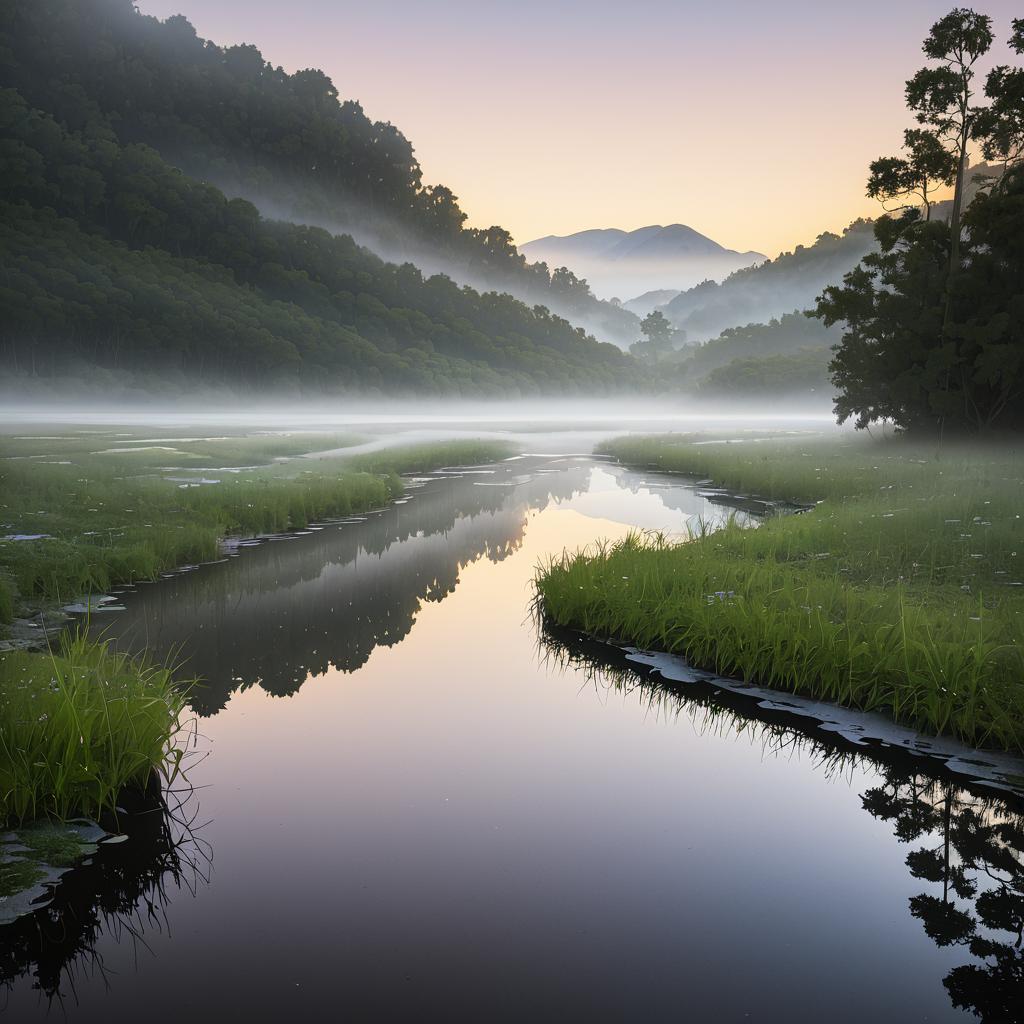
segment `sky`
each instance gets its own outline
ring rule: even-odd
[[[633,0],[629,3],[582,0],[392,0],[377,4],[314,0],[136,0],[141,11],[161,18],[184,13],[202,35],[221,44],[254,43],[271,63],[291,71],[310,66],[326,71],[343,97],[359,100],[370,117],[395,124],[412,141],[427,184],[444,183],[457,194],[472,226],[503,225],[520,244],[540,236],[600,227],[631,229],[654,223],[685,223],[730,248],[774,255],[860,217],[876,215],[880,207],[863,196],[869,161],[897,152],[911,119],[903,105],[903,83],[925,60],[919,48],[931,24],[953,6],[951,0],[818,0],[718,0]],[[1024,14],[1017,0],[991,0],[977,8],[992,16],[997,38],[993,62],[1011,63],[1005,44],[1012,17]]]

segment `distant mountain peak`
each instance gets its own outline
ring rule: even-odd
[[[686,224],[672,223],[667,225],[651,224],[629,231],[618,228],[591,228],[565,236],[551,235],[525,243],[519,249],[530,261],[542,261],[553,267],[564,265],[589,281],[596,294],[606,297],[612,294],[628,294],[661,289],[682,290],[705,278],[721,279],[735,270],[763,261],[766,257],[756,252],[739,253],[724,246]]]

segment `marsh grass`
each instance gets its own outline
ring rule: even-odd
[[[219,557],[219,541],[226,536],[249,536],[301,529],[316,520],[351,515],[382,506],[405,491],[399,473],[428,471],[444,466],[484,461],[508,454],[505,446],[486,442],[455,442],[396,449],[357,459],[343,456],[296,460],[238,472],[161,473],[151,470],[152,452],[97,454],[110,443],[90,436],[85,444],[58,437],[47,440],[46,458],[23,458],[22,446],[43,447],[43,439],[3,439],[0,463],[0,538],[12,535],[45,535],[36,540],[0,540],[0,622],[9,621],[17,611],[103,593],[118,584],[157,577],[161,572]],[[299,438],[225,438],[207,460],[221,463],[226,454],[265,461],[283,451],[319,450],[340,438],[307,433]]]
[[[929,452],[903,444],[796,440],[737,445],[696,445],[686,440],[653,438],[612,442],[605,451],[631,463],[681,472],[763,497],[819,503],[804,514],[770,519],[754,530],[731,524],[680,543],[661,536],[633,535],[619,543],[562,555],[540,569],[537,582],[539,607],[551,621],[640,646],[678,652],[703,668],[854,707],[885,712],[895,720],[934,733],[949,733],[973,743],[1024,751],[1024,477],[1024,461],[1011,450]]]
[[[44,653],[11,652],[0,656],[0,823],[9,826],[36,819],[66,819],[75,815],[97,816],[115,809],[117,798],[126,786],[144,787],[155,770],[163,773],[166,783],[174,780],[184,752],[178,738],[187,689],[173,681],[171,671],[113,651],[105,644],[78,634],[64,634],[57,649]]]

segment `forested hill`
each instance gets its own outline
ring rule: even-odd
[[[453,193],[442,185],[424,186],[412,145],[394,125],[370,120],[356,101],[343,100],[327,75],[311,68],[288,75],[249,44],[222,47],[198,37],[192,25],[181,15],[163,21],[138,13],[130,0],[0,0],[7,55],[4,84],[17,88],[30,105],[47,111],[74,132],[98,121],[111,126],[121,144],[145,143],[192,177],[215,184],[228,195],[250,199],[268,215],[351,233],[387,259],[410,260],[430,271],[441,269],[474,286],[512,291],[532,304],[541,303],[623,345],[636,340],[639,323],[630,312],[595,299],[586,284],[567,271],[552,273],[545,264],[528,264],[503,228],[470,229]]]
[[[607,391],[638,384],[636,363],[613,346],[599,343],[543,307],[532,309],[509,296],[463,289],[444,277],[425,278],[414,266],[387,264],[346,237],[315,228],[263,219],[253,205],[187,176],[146,145],[131,140],[131,132],[78,81],[62,75],[68,36],[54,31],[44,65],[26,59],[25,32],[44,30],[44,13],[61,25],[69,10],[90,8],[113,20],[127,17],[124,3],[3,0],[0,96],[0,170],[4,185],[0,209],[0,377],[114,370],[171,378],[281,387],[293,383],[325,391],[364,390],[512,394]],[[137,92],[132,107],[139,122],[162,87],[158,78]],[[98,63],[116,66],[128,58],[104,44],[92,55]],[[97,74],[92,91],[121,90],[116,79]],[[367,195],[379,187],[380,167],[364,170]]]
[[[810,246],[800,246],[760,265],[736,271],[720,283],[708,281],[682,292],[662,307],[664,313],[676,326],[685,330],[690,341],[700,341],[713,338],[729,328],[754,323],[765,323],[793,311],[811,309],[826,286],[839,283],[847,272],[853,269],[867,253],[876,248],[872,222],[858,219],[839,235],[826,231]]]

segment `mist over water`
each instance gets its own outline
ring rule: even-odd
[[[404,439],[434,440],[467,435],[482,437],[506,434],[515,439],[532,438],[555,432],[560,438],[570,437],[587,451],[599,440],[629,431],[641,432],[787,429],[818,431],[839,430],[825,398],[802,405],[793,402],[756,404],[748,401],[574,398],[555,401],[543,399],[511,401],[353,398],[299,401],[293,397],[245,399],[232,393],[221,396],[215,407],[201,398],[182,397],[175,401],[153,398],[114,405],[102,400],[70,396],[59,403],[9,400],[0,407],[0,424],[8,433],[33,424],[163,426],[218,425],[225,429],[328,430],[345,426],[376,428],[389,435],[402,430]]]

